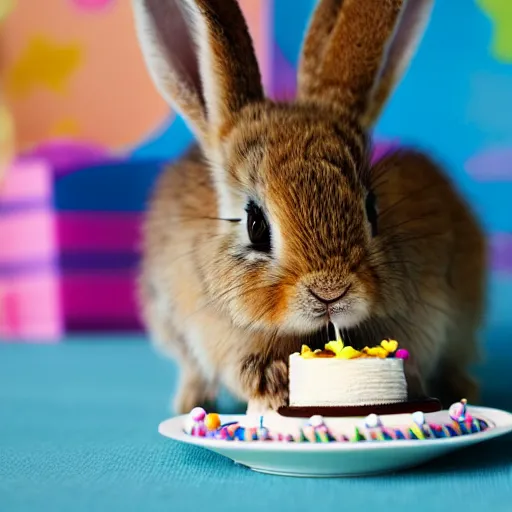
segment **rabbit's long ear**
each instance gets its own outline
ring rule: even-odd
[[[363,121],[363,126],[371,126],[376,122],[384,106],[405,73],[414,55],[424,33],[432,11],[434,0],[408,0],[401,15],[397,29],[387,51],[386,59],[380,71],[379,77],[373,90],[370,99]]]
[[[328,103],[348,114],[355,115],[364,126],[372,123],[403,72],[412,54],[430,7],[432,0],[340,0],[320,0],[314,14],[303,46],[298,79],[298,95],[300,100]]]
[[[222,130],[232,122],[236,113],[248,103],[261,100],[263,96],[260,73],[248,29],[236,0],[132,0],[135,17],[135,24],[141,47],[151,75],[160,93],[189,123],[204,146],[209,146]]]

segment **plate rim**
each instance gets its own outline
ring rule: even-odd
[[[456,446],[481,442],[502,436],[512,431],[512,413],[499,409],[480,406],[468,406],[468,410],[473,416],[478,416],[492,424],[492,427],[484,431],[467,435],[447,438],[427,439],[416,442],[409,440],[385,440],[381,441],[353,443],[348,442],[312,443],[273,442],[250,442],[230,441],[189,436],[179,428],[188,415],[180,415],[169,418],[161,422],[158,427],[158,432],[163,436],[176,441],[203,447],[211,450],[234,451],[257,450],[262,451],[295,452],[299,451],[314,452],[333,451],[337,452],[382,449],[414,449],[420,445],[425,448],[442,444],[450,444]],[[243,418],[244,414],[236,414],[230,415],[220,414],[223,423]]]

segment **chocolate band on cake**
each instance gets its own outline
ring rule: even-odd
[[[371,413],[379,415],[402,414],[411,414],[418,411],[425,413],[439,412],[442,408],[440,401],[434,398],[424,398],[426,399],[388,404],[382,404],[351,406],[308,406],[298,407],[288,406],[279,408],[278,413],[285,417],[306,418],[316,415],[320,415],[326,417],[364,417]]]

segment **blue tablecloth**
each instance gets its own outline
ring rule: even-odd
[[[138,511],[148,512],[217,511],[269,512],[274,510],[319,511],[392,510],[396,512],[417,510],[512,511],[512,435],[461,452],[414,471],[381,477],[344,479],[300,479],[259,475],[205,450],[179,444],[157,435],[157,424],[165,417],[176,374],[171,364],[155,355],[142,339],[112,338],[73,339],[55,346],[16,345],[0,344],[0,512],[37,511],[95,512]],[[512,346],[504,334],[502,340],[496,338],[482,373],[486,383],[484,404],[512,409]]]

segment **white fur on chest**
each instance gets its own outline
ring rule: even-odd
[[[209,356],[206,347],[208,342],[207,337],[208,336],[203,329],[201,329],[197,324],[188,323],[186,333],[184,333],[187,343],[187,348],[201,369],[203,376],[210,382],[214,381],[216,373],[213,362]]]

